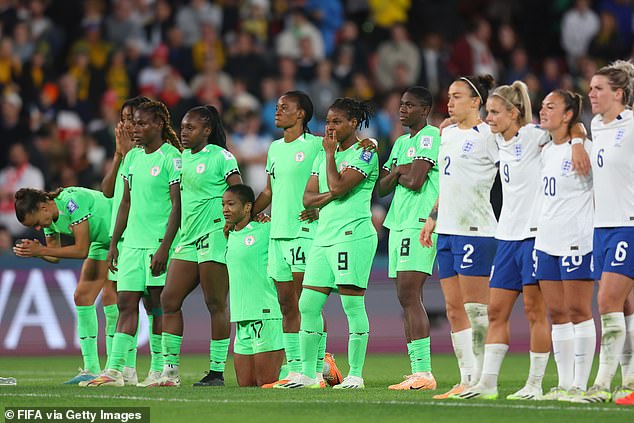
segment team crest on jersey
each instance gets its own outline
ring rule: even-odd
[[[229,160],[234,159],[234,155],[230,152],[226,150],[221,150],[222,153],[225,158],[225,160]]]
[[[474,147],[474,142],[470,140],[465,140],[465,141],[462,147],[462,152],[463,154],[467,154],[473,151]]]
[[[305,158],[305,153],[300,151],[301,152],[296,153],[295,157],[295,161],[298,162],[303,162]]]
[[[625,128],[619,128],[616,134],[615,139],[615,146],[620,147],[622,143],[625,133]]]
[[[360,157],[360,159],[366,162],[367,163],[369,163],[372,158],[374,154],[372,151],[362,151]]]
[[[71,199],[72,200],[69,200],[66,206],[66,208],[69,214],[71,214],[79,208],[79,207],[75,201]]]
[[[433,139],[431,136],[423,136],[421,139],[420,144],[420,148],[425,149],[432,149]]]
[[[247,246],[251,246],[254,244],[255,240],[254,236],[253,235],[249,235],[244,238],[244,244]]]
[[[563,159],[562,162],[561,167],[562,175],[566,175],[572,171],[572,161],[568,159]]]
[[[348,167],[349,163],[346,161],[344,161],[339,164],[339,172],[342,172],[344,169]]]
[[[173,165],[175,170],[180,171],[182,168],[182,159],[180,158],[174,158],[173,161]]]
[[[408,149],[406,154],[408,158],[410,158],[414,157],[416,151],[417,150],[413,147],[408,148]]]
[[[205,171],[205,164],[203,163],[201,163],[196,166],[196,173],[201,174]]]
[[[150,171],[151,175],[155,177],[159,175],[161,170],[159,166],[153,166]]]

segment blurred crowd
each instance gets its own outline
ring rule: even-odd
[[[114,127],[119,118],[119,109],[124,99],[140,94],[161,100],[170,108],[175,129],[187,108],[200,104],[213,104],[223,113],[231,149],[238,159],[246,181],[258,192],[265,184],[264,166],[269,143],[282,135],[273,125],[277,97],[290,89],[306,90],[315,104],[315,115],[309,127],[315,133],[322,133],[327,107],[340,95],[373,101],[377,114],[364,134],[380,140],[381,154],[388,154],[392,141],[404,132],[397,116],[402,89],[418,83],[430,89],[436,101],[430,123],[439,123],[446,114],[446,89],[457,75],[491,73],[501,85],[520,78],[528,84],[535,111],[544,95],[558,86],[585,94],[589,79],[598,67],[617,58],[628,58],[632,55],[634,1],[625,0],[313,0],[0,0],[0,229],[18,237],[22,229],[13,216],[12,193],[24,186],[51,189],[62,186],[98,187],[114,151]],[[390,199],[376,202],[373,210],[379,223]],[[588,108],[583,119],[590,121]]]

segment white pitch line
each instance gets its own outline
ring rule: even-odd
[[[482,403],[477,403],[458,401],[401,401],[391,400],[387,401],[377,400],[335,400],[331,399],[325,400],[318,399],[308,400],[296,400],[288,398],[279,400],[263,399],[215,399],[205,398],[195,399],[163,397],[122,396],[124,395],[74,395],[73,398],[122,400],[145,401],[160,401],[188,403],[235,404],[269,404],[273,403],[302,404],[317,404],[321,405],[334,404],[388,405],[402,405],[421,406],[471,408],[487,408],[529,410],[554,411],[580,411],[621,412],[632,412],[626,407],[620,408],[596,407],[592,406],[586,407],[577,407],[567,406],[559,407],[552,405],[533,405]],[[0,397],[64,398],[59,394],[21,393],[0,393]]]

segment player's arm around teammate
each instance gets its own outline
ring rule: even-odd
[[[181,309],[184,300],[200,282],[211,321],[209,372],[193,386],[224,386],[224,370],[229,346],[230,330],[227,296],[229,290],[227,268],[225,261],[226,241],[223,230],[225,223],[222,213],[222,195],[228,187],[242,182],[236,159],[226,148],[226,137],[219,112],[212,106],[198,106],[189,110],[181,121],[181,140],[185,149],[182,154],[181,199],[181,230],[179,242],[175,249],[167,274],[166,284],[160,298],[163,311],[163,353],[165,360],[162,377],[162,386],[179,386],[181,382],[178,371],[183,333],[183,318]]]
[[[228,234],[226,258],[228,267],[231,305],[231,321],[236,323],[236,335],[234,345],[234,366],[239,386],[261,386],[277,381],[284,356],[282,333],[282,317],[273,280],[267,276],[270,223],[253,221],[253,206],[255,199],[253,191],[247,185],[233,185],[224,193],[222,202],[225,221],[235,228]]]
[[[438,151],[440,143],[440,134],[437,128],[427,125],[427,118],[432,106],[432,97],[430,92],[422,87],[411,87],[401,96],[400,111],[400,119],[402,124],[409,129],[409,133],[398,138],[395,142],[389,159],[382,169],[379,184],[379,194],[383,196],[394,190],[394,196],[384,224],[390,230],[389,239],[389,278],[396,278],[397,295],[404,312],[404,327],[411,367],[411,374],[402,382],[388,387],[397,390],[428,390],[436,388],[436,382],[431,372],[429,328],[429,320],[422,301],[422,288],[427,277],[432,273],[436,252],[436,248],[425,248],[417,242],[418,235],[438,197]]]
[[[107,280],[106,250],[109,239],[108,231],[111,209],[110,201],[98,192],[81,188],[70,187],[51,194],[32,189],[22,189],[15,194],[15,209],[18,220],[26,226],[43,230],[46,237],[46,246],[41,245],[38,240],[23,240],[14,247],[14,252],[21,257],[40,257],[50,262],[58,262],[60,258],[84,259],[78,283],[74,293],[80,347],[84,358],[84,365],[79,374],[65,383],[75,384],[94,378],[100,371],[97,344],[98,324],[95,303],[96,298],[103,287],[102,300],[105,307],[116,303],[116,295],[113,287]],[[60,233],[72,235],[74,239],[74,244],[62,247],[60,243]]]

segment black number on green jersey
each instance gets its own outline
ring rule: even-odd
[[[400,256],[403,257],[408,257],[410,254],[410,245],[411,239],[409,238],[404,238],[402,241],[400,251]]]
[[[339,252],[338,255],[338,270],[343,271],[348,270],[348,252]]]
[[[306,263],[305,254],[301,249],[299,246],[295,252],[295,248],[291,248],[292,262],[293,266],[299,263],[304,264]]]

